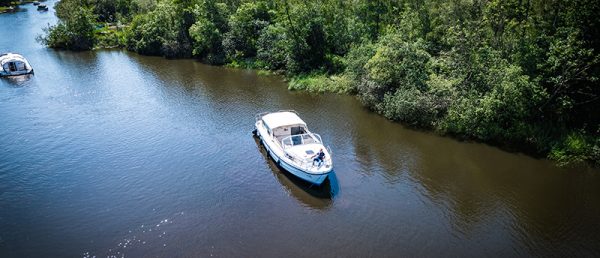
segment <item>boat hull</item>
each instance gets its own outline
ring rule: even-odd
[[[321,186],[327,178],[331,172],[331,171],[325,173],[319,174],[314,174],[306,172],[287,162],[283,159],[278,156],[271,148],[267,142],[266,144],[263,138],[259,133],[258,136],[262,144],[266,149],[269,155],[280,167],[296,177],[314,185]]]
[[[321,185],[327,178],[330,172],[323,174],[310,174],[300,170],[282,160],[278,164],[284,169],[295,176],[303,180],[315,185]]]

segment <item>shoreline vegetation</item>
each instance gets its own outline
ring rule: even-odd
[[[0,0],[0,14],[14,12],[19,10],[19,6],[25,4],[29,4],[34,2],[34,0],[21,0],[17,1],[11,0]],[[39,2],[41,2],[46,0],[42,0]]]
[[[205,63],[283,73],[289,80],[289,89],[313,92],[331,92],[355,95],[369,109],[402,124],[462,139],[480,141],[554,160],[561,166],[587,165],[600,166],[600,21],[597,17],[600,7],[596,0],[480,0],[443,1],[439,0],[356,0],[350,1],[244,0],[63,0],[56,4],[58,24],[48,27],[38,40],[49,47],[76,50],[111,47],[122,48],[145,55],[154,55],[172,58],[195,58]]]

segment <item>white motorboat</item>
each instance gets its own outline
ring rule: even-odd
[[[320,136],[309,131],[305,123],[298,115],[295,111],[277,111],[279,112],[263,113],[256,115],[255,133],[260,139],[268,153],[279,166],[294,175],[302,179],[315,185],[321,185],[332,171],[333,167],[330,149],[325,147]],[[325,156],[315,160],[320,152]]]
[[[22,56],[18,54],[10,53],[0,54],[0,77],[7,76],[13,76],[29,74],[33,73],[33,69],[30,65],[28,61]]]

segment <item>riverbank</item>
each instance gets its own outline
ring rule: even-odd
[[[120,47],[145,55],[156,55],[171,58],[195,58],[205,63],[283,72],[290,82],[289,89],[355,94],[367,108],[392,120],[414,127],[460,138],[489,143],[552,159],[565,166],[577,164],[600,164],[600,89],[595,86],[600,74],[600,35],[596,35],[594,5],[577,2],[564,9],[557,9],[552,19],[544,11],[530,6],[554,7],[540,0],[532,4],[488,3],[477,6],[458,3],[448,4],[409,2],[405,4],[361,1],[352,6],[337,1],[307,2],[242,1],[238,3],[198,0],[187,2],[161,0],[147,4],[138,1],[82,5],[72,0],[59,1],[56,7],[59,23],[49,28],[40,41],[50,47],[79,50],[109,47]],[[110,30],[108,24],[127,24],[127,28]]]
[[[25,1],[0,1],[0,14],[5,13],[9,13],[18,11],[20,5],[30,4],[37,1],[27,0]],[[38,2],[42,2],[44,1],[40,1]]]
[[[0,14],[3,13],[11,12],[14,9],[10,8],[12,7],[0,6]]]
[[[0,14],[7,13],[11,13],[19,10],[18,5],[12,6],[12,5],[10,6],[0,6]]]

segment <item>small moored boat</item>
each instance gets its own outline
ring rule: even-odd
[[[37,6],[37,10],[40,11],[47,11],[48,9],[47,5],[43,4],[38,4]]]
[[[321,137],[317,134],[309,132],[305,122],[301,119],[295,111],[279,111],[270,113],[261,113],[256,116],[255,133],[260,139],[269,154],[276,163],[284,169],[297,177],[315,185],[321,185],[332,171],[333,167],[330,149],[324,147]],[[316,159],[322,151],[320,159]]]
[[[33,73],[33,69],[30,65],[28,61],[22,56],[18,54],[10,53],[6,53],[4,54],[0,54],[0,77],[9,76],[13,76],[29,74]]]

